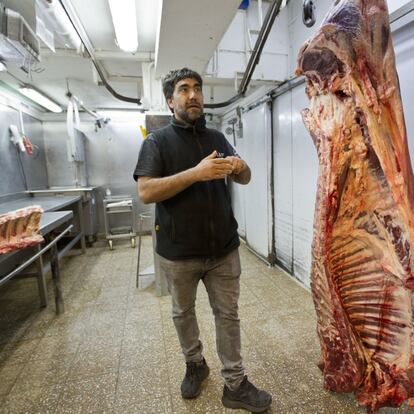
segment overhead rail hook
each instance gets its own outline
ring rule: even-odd
[[[315,23],[316,20],[315,7],[313,0],[303,0],[303,9],[302,18],[303,22],[306,27],[312,27]]]

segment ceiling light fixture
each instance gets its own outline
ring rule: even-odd
[[[108,0],[117,41],[119,48],[127,52],[136,52],[138,45],[137,23],[136,18],[136,11],[135,0]]]
[[[62,108],[57,104],[40,92],[29,85],[26,85],[20,88],[19,87],[19,92],[33,101],[52,112],[57,113],[62,113]]]

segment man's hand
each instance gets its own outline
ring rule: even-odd
[[[233,169],[233,173],[229,177],[235,182],[241,184],[247,184],[250,182],[251,176],[251,172],[249,167],[246,162],[241,159],[241,158],[234,156],[229,156],[224,159],[229,160],[232,162]]]
[[[237,157],[232,156],[224,158],[216,158],[217,152],[213,151],[210,155],[201,160],[195,167],[189,169],[167,177],[155,177],[139,176],[137,185],[139,197],[145,204],[153,202],[161,202],[174,196],[198,181],[207,181],[219,179],[223,179],[228,176],[234,181],[241,184],[247,184],[250,180],[251,174],[250,169],[244,161]]]
[[[234,171],[233,166],[233,162],[227,158],[216,158],[217,152],[213,151],[212,153],[200,161],[200,162],[197,166],[193,168],[194,176],[197,181],[207,181],[226,178],[226,176],[231,175]]]
[[[224,159],[229,160],[230,160],[232,164],[233,170],[233,174],[236,175],[240,174],[245,168],[246,167],[246,163],[241,159],[239,157],[233,156],[229,156]]]

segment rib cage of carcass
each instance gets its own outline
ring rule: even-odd
[[[413,312],[413,292],[414,286],[412,249],[414,245],[414,182],[408,150],[406,133],[386,3],[382,0],[343,0],[337,1],[314,36],[306,42],[299,53],[297,74],[304,74],[306,78],[306,91],[310,101],[309,108],[302,112],[304,122],[314,141],[319,159],[319,171],[312,251],[311,287],[316,311],[321,350],[320,368],[323,372],[325,388],[338,392],[355,392],[357,400],[371,412],[383,406],[399,406],[407,399],[410,406],[414,405]]]
[[[39,233],[39,228],[41,216],[43,211],[41,207],[36,205],[24,208],[0,215],[0,255],[11,251],[36,245],[42,242],[43,238]]]

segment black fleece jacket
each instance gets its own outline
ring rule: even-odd
[[[229,192],[225,179],[202,182],[198,182],[172,197],[156,204],[155,228],[157,237],[156,250],[159,255],[171,260],[178,260],[192,258],[220,257],[235,249],[240,244],[237,232],[237,223],[233,214]],[[213,129],[206,128],[204,117],[199,118],[194,125],[187,126],[180,123],[172,117],[170,125],[155,131],[148,135],[141,147],[136,168],[134,172],[134,179],[137,180],[139,176],[160,177],[170,176],[195,166],[204,158],[216,150],[219,157],[224,157],[237,154],[221,132]]]

